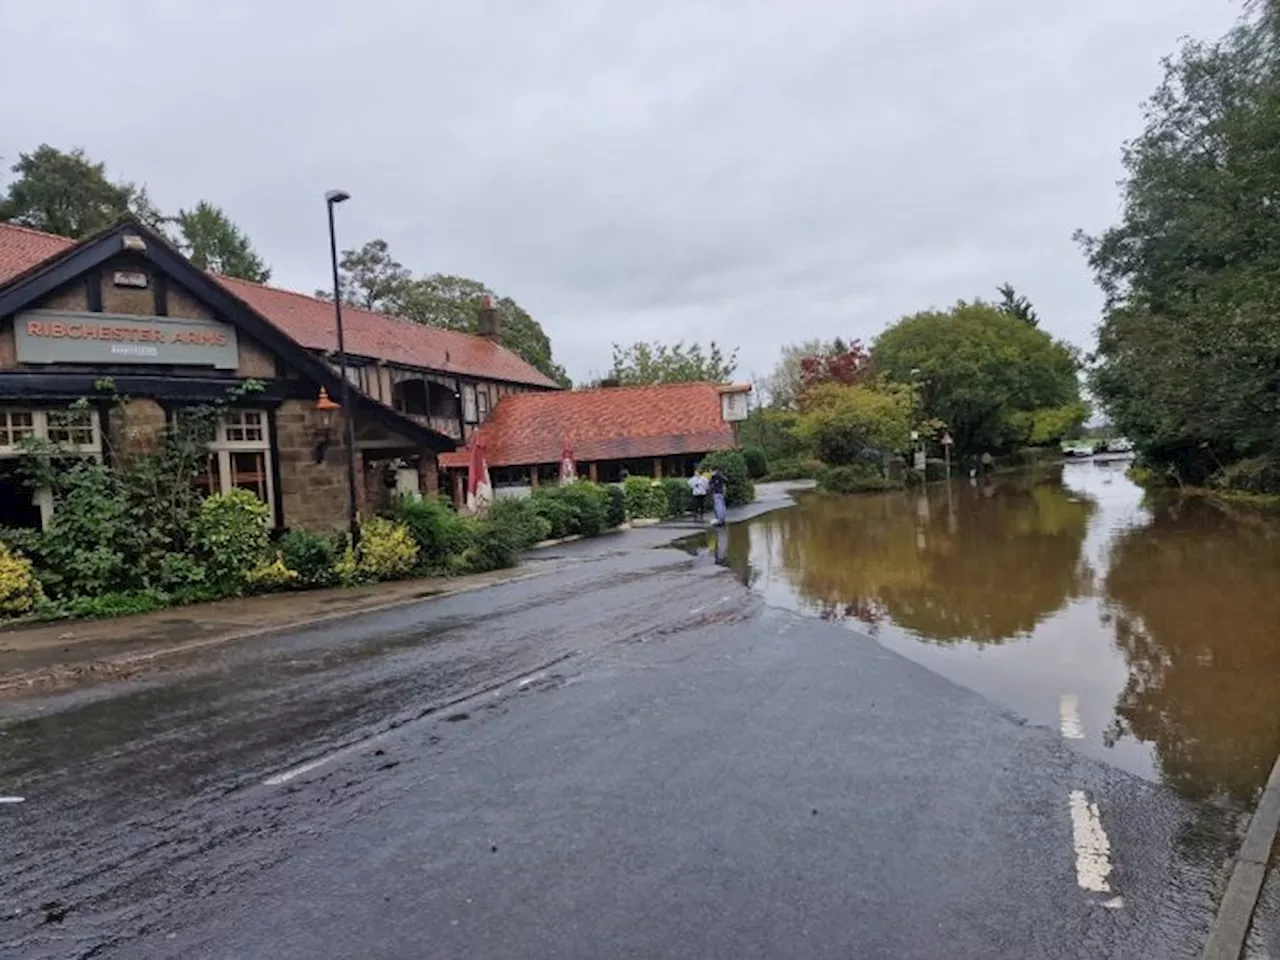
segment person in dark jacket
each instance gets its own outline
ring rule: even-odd
[[[726,499],[727,481],[725,475],[720,469],[715,469],[711,476],[709,487],[713,500],[715,523],[722,526],[726,519]]]

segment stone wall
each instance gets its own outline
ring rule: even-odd
[[[348,501],[346,448],[340,419],[335,419],[324,462],[315,463],[315,453],[318,422],[313,402],[290,400],[283,403],[276,413],[279,466],[284,525],[291,528],[321,529],[344,529],[347,524],[347,507]],[[357,468],[357,503],[364,503],[363,468]]]

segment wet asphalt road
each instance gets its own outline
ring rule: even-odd
[[[579,560],[544,576],[353,620],[290,637],[220,649],[162,676],[0,705],[0,793],[26,796],[26,803],[0,807],[6,859],[0,881],[0,955],[20,957],[368,958],[809,957],[921,958],[1196,957],[1212,914],[1215,885],[1235,844],[1233,818],[1073,752],[1056,732],[1027,725],[975,694],[840,627],[767,608],[710,560],[607,542],[564,548],[560,559]],[[1091,838],[1089,869],[1105,861],[1105,891],[1082,889],[1069,799],[1075,790],[1098,808],[1103,839]]]

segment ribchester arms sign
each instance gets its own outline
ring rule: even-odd
[[[17,315],[14,328],[17,358],[20,363],[33,364],[67,363],[109,365],[118,364],[189,365],[234,370],[238,365],[236,330],[229,325],[214,321],[166,317],[35,310]]]

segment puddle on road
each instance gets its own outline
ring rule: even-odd
[[[1136,774],[1164,782],[1184,796],[1248,804],[1265,781],[1280,744],[1275,711],[1280,687],[1280,520],[1224,512],[1204,502],[1149,499],[1123,475],[1127,464],[1068,463],[1059,476],[998,478],[988,483],[933,487],[922,493],[804,499],[798,507],[695,538],[705,562],[724,563],[769,603],[846,625],[1062,735],[1073,747]]]

